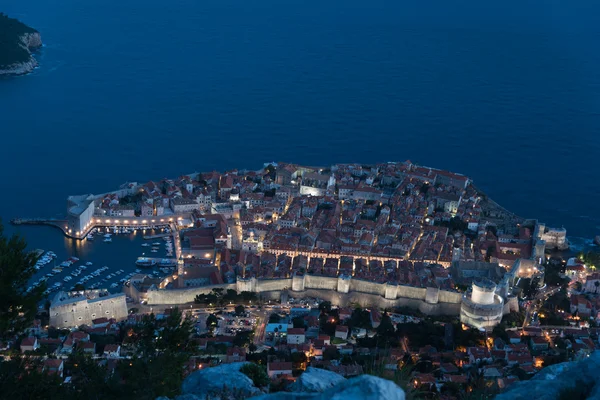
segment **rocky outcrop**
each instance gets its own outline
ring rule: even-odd
[[[291,392],[281,392],[269,394],[262,394],[261,390],[254,386],[252,381],[244,374],[239,371],[243,363],[233,363],[194,372],[183,382],[182,393],[176,400],[239,400],[243,399],[264,400],[404,400],[405,396],[403,390],[391,381],[368,375],[364,375],[348,380],[338,374],[325,370],[309,367],[290,388]],[[165,397],[161,397],[156,400],[170,400]]]
[[[557,364],[544,368],[531,379],[527,381],[519,382],[511,386],[507,391],[496,397],[496,400],[557,400],[563,395],[569,396],[569,392],[577,391],[580,393],[585,393],[588,399],[600,399],[600,351],[596,351],[584,360],[580,361]]]
[[[345,378],[338,374],[327,370],[310,367],[308,367],[306,371],[299,377],[295,383],[291,385],[290,390],[293,392],[322,392],[345,381]]]
[[[391,381],[368,375],[361,375],[361,376],[344,381],[322,392],[316,393],[280,392],[272,394],[264,395],[251,399],[254,400],[405,400],[405,395],[403,390]]]
[[[29,60],[4,66],[0,66],[0,76],[5,75],[19,75],[31,72],[38,64],[36,60],[31,53],[41,47],[42,45],[41,35],[37,32],[32,32],[30,33],[25,33],[20,36],[20,46],[24,49],[28,51],[30,55]]]
[[[231,398],[247,398],[255,395],[262,394],[261,390],[255,387],[251,379],[240,371],[240,368],[247,363],[242,362],[238,363],[224,364],[218,367],[208,368],[197,371],[188,376],[184,381],[182,387],[182,395],[176,398],[179,400],[195,400],[195,397],[204,400],[224,400],[229,398],[234,395],[237,396]]]

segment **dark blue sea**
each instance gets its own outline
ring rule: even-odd
[[[373,162],[409,159],[420,164],[465,173],[499,203],[525,217],[541,219],[551,226],[566,226],[570,236],[590,239],[600,232],[600,190],[598,184],[600,149],[600,3],[595,0],[514,0],[490,2],[471,0],[322,1],[276,0],[75,1],[1,0],[0,10],[40,30],[45,46],[38,56],[40,67],[28,76],[0,80],[0,213],[5,222],[16,216],[53,216],[64,213],[67,195],[111,190],[125,181],[144,181],[199,171],[260,167],[264,162],[281,160],[321,166],[337,162]],[[19,228],[34,248],[53,249],[62,257],[86,252],[51,228]],[[99,263],[130,265],[142,248],[125,240],[91,250],[88,258],[100,258]]]

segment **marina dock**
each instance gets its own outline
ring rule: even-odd
[[[144,235],[143,238],[145,240],[151,240],[166,237],[168,237],[172,235],[171,233],[161,233],[163,234],[148,235]]]

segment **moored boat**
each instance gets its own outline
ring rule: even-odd
[[[152,267],[156,265],[156,261],[155,260],[143,257],[139,257],[135,262],[137,266],[146,267]]]

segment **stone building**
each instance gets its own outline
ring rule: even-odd
[[[127,318],[127,312],[126,297],[124,293],[111,294],[104,290],[89,290],[85,291],[65,292],[62,291],[58,292],[52,301],[49,312],[50,316],[50,325],[59,328],[67,328],[76,327],[82,325],[92,325],[92,321],[98,318],[105,317],[110,319],[121,320]]]

